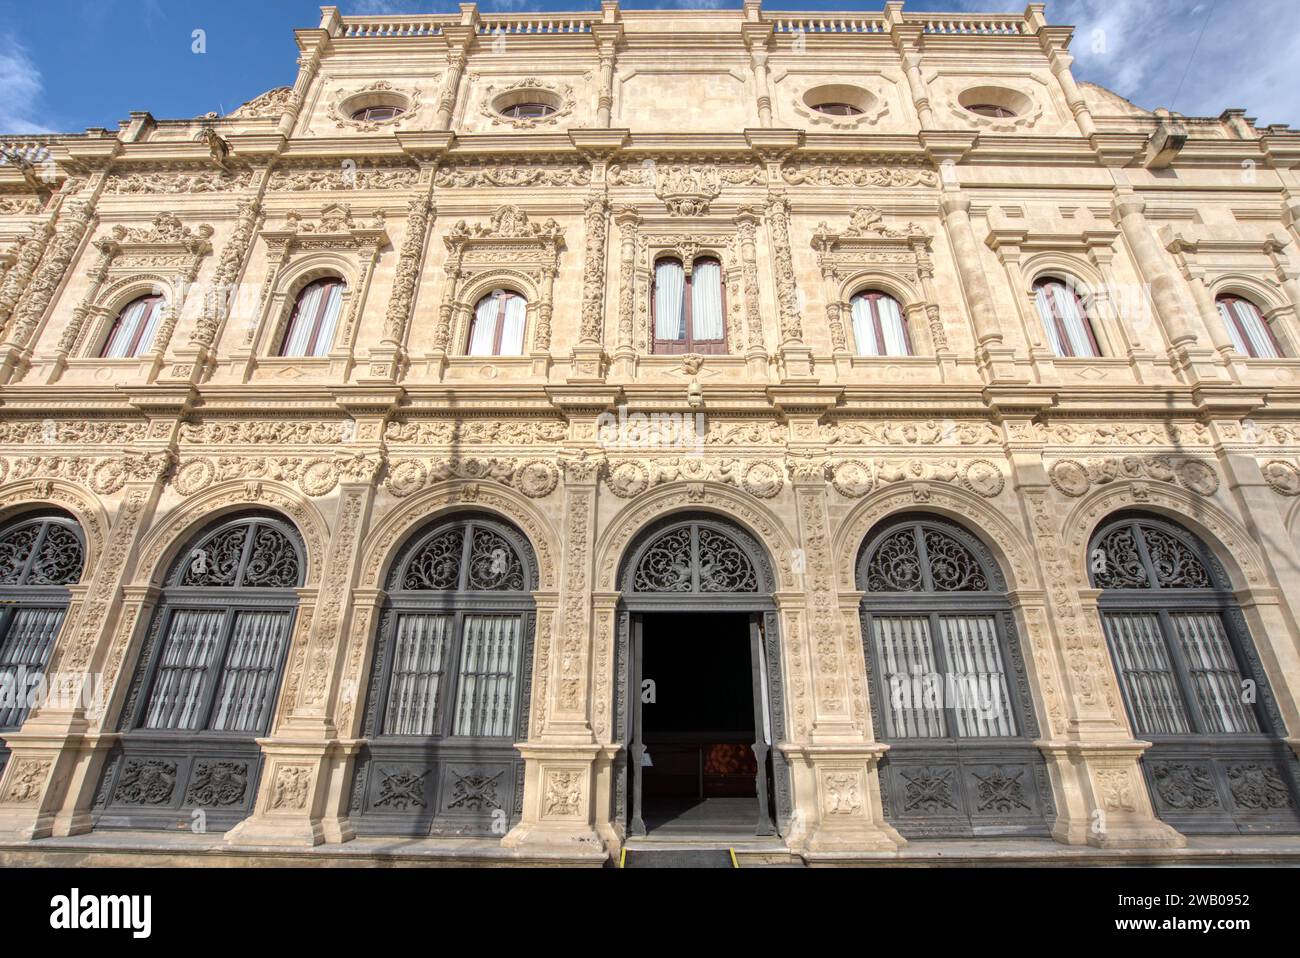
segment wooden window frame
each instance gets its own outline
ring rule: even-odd
[[[667,340],[653,337],[653,350],[654,354],[678,355],[692,353],[714,355],[727,355],[727,289],[726,274],[718,257],[706,255],[694,258],[688,271],[684,261],[674,256],[662,256],[654,260],[650,293],[651,323],[652,331],[657,328],[656,296],[657,292],[657,266],[662,262],[675,262],[682,266],[684,275],[683,294],[684,301],[683,306],[685,333],[684,338]],[[720,306],[722,319],[722,337],[715,340],[695,340],[694,335],[693,305],[693,278],[697,264],[709,262],[716,263],[719,269]]]
[[[528,303],[526,297],[512,290],[495,290],[477,300],[472,310],[465,343],[465,356],[502,357],[501,349],[504,326],[506,304],[513,298],[523,300],[526,312]],[[494,317],[495,329],[491,352],[487,354],[474,354],[470,352],[474,338],[475,331],[478,321],[478,308],[487,298],[493,298],[497,308]],[[519,356],[525,355],[524,346],[527,336],[527,317],[525,311],[525,323]],[[517,358],[512,355],[505,358]]]
[[[166,298],[161,294],[153,293],[136,297],[124,305],[118,312],[115,319],[103,341],[98,358],[136,359],[141,355],[141,340],[144,332],[148,327],[151,313],[142,318],[135,331],[127,354],[120,357],[108,357],[108,353],[126,312],[138,303],[145,301],[153,304],[153,309],[162,309]]]
[[[997,119],[1002,119],[1015,118],[1018,114],[1009,108],[996,104],[991,104],[984,103],[980,104],[974,104],[964,108],[977,115]]]
[[[299,356],[288,356],[285,352],[295,330],[304,296],[313,286],[339,286],[340,310],[343,308],[341,300],[347,289],[347,283],[340,277],[323,277],[311,281],[298,290],[295,296],[293,305],[276,353],[277,357],[293,359],[324,358],[328,353],[328,348],[325,353],[316,353],[329,299],[329,292],[322,295],[315,314],[311,319],[311,333],[305,352]]]
[[[907,357],[916,356],[911,338],[906,313],[902,303],[895,297],[884,291],[871,289],[865,289],[851,295],[849,303],[850,307],[849,326],[852,331],[852,313],[853,303],[859,299],[867,299],[878,348],[884,349],[883,326],[877,302],[882,299],[892,300],[898,307],[902,328]],[[855,355],[860,357],[881,358],[902,358],[889,356],[886,352],[868,353],[862,352],[855,334],[854,339]]]
[[[1072,296],[1083,320],[1084,331],[1093,350],[1093,356],[1076,356],[1063,320],[1057,309],[1054,296],[1049,291],[1047,298],[1051,314],[1050,319],[1056,331],[1058,341],[1065,352],[1056,358],[1073,359],[1090,359],[1103,358],[1103,353],[1094,333],[1092,318],[1078,294],[1076,286],[1056,276],[1045,276],[1035,280],[1033,287],[1037,307],[1037,292],[1054,284],[1061,286]],[[1047,318],[1041,315],[1041,310],[1037,310],[1041,321]]]
[[[1226,313],[1240,340],[1246,347],[1247,358],[1260,359],[1268,359],[1273,357],[1261,357],[1255,354],[1251,340],[1242,326],[1236,312],[1236,303],[1242,303],[1254,310],[1278,357],[1282,358],[1286,355],[1270,323],[1263,312],[1253,300],[1234,293],[1224,293],[1215,297],[1216,307],[1221,304],[1227,306]]]

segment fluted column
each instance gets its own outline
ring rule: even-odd
[[[470,45],[476,35],[480,20],[476,4],[460,4],[461,23],[443,28],[443,36],[447,44],[447,70],[439,96],[433,127],[436,130],[449,130],[455,109]]]

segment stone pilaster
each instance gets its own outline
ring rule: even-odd
[[[366,530],[375,493],[375,479],[382,462],[379,454],[362,452],[341,469],[337,513],[328,546],[315,609],[299,609],[299,622],[290,651],[279,711],[271,736],[259,739],[264,765],[252,815],[225,834],[227,844],[317,845],[327,838],[326,817],[330,822],[329,837],[338,841],[346,837],[339,822],[339,779],[345,776],[358,746],[354,739],[340,737],[339,715],[345,707],[350,717],[352,710],[342,688],[350,636],[346,627],[354,624],[352,606],[360,559],[360,544]]]
[[[102,762],[114,736],[102,734],[107,705],[118,697],[113,693],[140,609],[140,601],[123,602],[123,588],[142,535],[148,530],[171,458],[170,452],[125,453],[114,468],[122,503],[100,556],[83,573],[85,584],[71,588],[73,597],[46,669],[47,677],[58,676],[59,699],[35,706],[20,731],[4,736],[12,754],[0,784],[0,833],[28,839],[90,831],[89,811]]]

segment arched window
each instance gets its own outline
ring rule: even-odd
[[[399,553],[387,579],[387,599],[378,630],[363,731],[368,744],[359,761],[354,796],[363,831],[427,834],[432,830],[489,832],[494,813],[519,814],[514,786],[519,757],[513,746],[525,729],[534,618],[535,568],[530,545],[511,525],[478,515],[440,524],[416,537]]]
[[[324,357],[332,347],[340,313],[345,285],[340,278],[328,277],[311,282],[298,293],[278,354],[287,357]]]
[[[1270,326],[1259,309],[1253,302],[1235,295],[1220,295],[1216,301],[1220,315],[1236,349],[1245,356],[1252,358],[1281,358],[1282,352]]]
[[[1004,580],[984,545],[953,524],[930,516],[905,516],[884,525],[867,537],[859,560],[858,583],[863,592],[862,627],[872,679],[871,699],[877,734],[892,745],[881,771],[888,816],[904,835],[970,835],[985,827],[1011,834],[1044,834],[1052,800],[1041,755],[1033,745],[1037,729]]]
[[[0,730],[19,729],[29,713],[30,693],[43,675],[70,600],[67,587],[80,581],[84,563],[84,544],[80,528],[73,519],[52,513],[11,520],[0,532],[0,687],[8,692],[0,702]]]
[[[912,354],[909,332],[900,304],[892,297],[880,291],[863,291],[854,295],[850,302],[853,333],[858,355],[869,356],[906,356]]]
[[[1119,515],[1097,529],[1090,546],[1089,567],[1093,586],[1102,590],[1099,600],[1102,622],[1134,734],[1154,744],[1142,760],[1158,813],[1181,830],[1216,831],[1300,825],[1295,812],[1295,760],[1279,742],[1280,718],[1271,707],[1272,699],[1240,611],[1218,565],[1200,542],[1179,527],[1142,514]]]
[[[478,300],[471,325],[467,354],[471,356],[522,356],[526,319],[526,300],[521,296],[508,290],[497,290]]]
[[[100,353],[101,358],[132,358],[140,356],[151,348],[159,324],[166,307],[164,298],[160,295],[146,295],[137,298],[125,306],[118,314],[106,338]]]
[[[1037,280],[1034,285],[1037,307],[1050,345],[1056,356],[1064,358],[1087,358],[1101,356],[1085,306],[1074,285],[1058,278],[1048,277]]]
[[[656,262],[652,300],[654,329],[654,352],[659,353],[689,353],[716,354],[725,353],[725,286],[719,261],[710,257],[702,257],[695,260],[688,275],[681,261],[673,258],[662,258]]]
[[[269,732],[305,572],[305,555],[297,530],[279,518],[258,514],[226,519],[202,531],[181,551],[165,578],[160,602],[143,645],[119,724],[120,739],[106,767],[97,805],[108,813],[100,824],[166,828],[189,818],[182,809],[204,808],[210,825],[230,827],[250,809],[262,757],[255,738]]]

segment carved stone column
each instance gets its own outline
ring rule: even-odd
[[[1186,842],[1181,834],[1156,818],[1137,761],[1150,743],[1134,740],[1124,715],[1119,688],[1109,657],[1095,606],[1090,610],[1070,586],[1070,566],[1056,518],[1067,510],[1051,500],[1054,495],[1041,458],[1041,446],[1032,440],[1012,441],[1006,447],[1014,482],[1025,510],[1035,554],[1040,562],[1046,593],[1041,616],[1036,604],[1017,597],[1025,623],[1044,721],[1044,737],[1035,743],[1046,758],[1058,809],[1052,836],[1060,842],[1110,848],[1131,847],[1182,847]],[[1035,436],[1031,423],[1017,434]]]
[[[760,220],[759,211],[746,207],[741,209],[733,221],[738,229],[741,262],[746,331],[746,358],[749,375],[755,379],[766,380],[768,375],[769,357],[765,346],[757,258],[757,230]]]
[[[8,384],[23,373],[30,358],[32,341],[68,271],[79,256],[95,218],[92,202],[80,201],[68,202],[60,213],[56,230],[41,259],[39,267],[13,311],[12,323],[0,342],[0,384]]]
[[[597,108],[597,126],[606,128],[610,127],[613,96],[613,82],[617,47],[623,36],[623,26],[617,0],[601,0],[601,21],[592,25],[592,34],[596,44],[599,63],[598,99]]]
[[[4,736],[12,753],[0,784],[0,833],[26,839],[79,834],[90,830],[90,809],[103,760],[115,737],[101,727],[105,717],[117,712],[106,708],[141,606],[123,604],[122,587],[142,534],[149,527],[171,458],[171,452],[129,452],[98,467],[102,488],[111,488],[121,497],[117,514],[94,568],[86,567],[84,584],[70,589],[73,597],[46,669],[46,675],[61,675],[60,690],[69,697],[34,708],[20,731]]]
[[[619,287],[617,344],[615,350],[614,365],[617,376],[629,379],[635,377],[637,356],[635,337],[636,258],[637,230],[641,218],[633,207],[621,207],[614,213],[614,220],[619,229],[620,248],[618,281]]]
[[[607,241],[609,214],[609,203],[602,186],[599,192],[593,190],[586,200],[584,212],[585,240],[583,281],[578,344],[574,347],[571,361],[570,382],[599,382],[604,380],[605,353],[604,348],[604,314],[607,284]]]
[[[405,344],[424,259],[424,254],[431,221],[436,212],[433,204],[426,194],[409,200],[406,228],[387,308],[383,333],[380,344],[370,350],[368,367],[360,379],[364,382],[394,382],[403,374],[406,360]]]
[[[1140,274],[1148,286],[1156,314],[1165,332],[1170,349],[1170,360],[1176,370],[1187,374],[1193,382],[1205,379],[1222,381],[1225,377],[1223,369],[1214,367],[1211,351],[1199,345],[1197,334],[1189,323],[1180,287],[1181,283],[1144,215],[1145,201],[1129,188],[1120,188],[1114,202],[1114,216],[1127,242]]]
[[[922,25],[918,23],[905,23],[903,19],[903,2],[892,0],[885,4],[885,16],[890,28],[890,37],[902,60],[910,94],[923,130],[934,128],[935,124],[928,88],[920,70],[922,59],[919,49],[922,38]]]
[[[329,47],[330,39],[339,32],[341,19],[338,9],[334,7],[324,7],[321,21],[316,31],[299,31],[301,51],[297,60],[298,72],[291,92],[278,122],[278,132],[286,137],[292,135],[306,97],[316,77],[323,54]]]
[[[791,645],[806,647],[811,668],[813,722],[806,741],[782,747],[794,767],[797,806],[803,810],[809,831],[802,850],[811,860],[820,857],[839,859],[863,853],[896,850],[906,842],[885,820],[879,785],[878,762],[888,747],[870,739],[865,664],[856,613],[847,614],[854,599],[838,596],[831,552],[825,458],[810,449],[786,459],[793,486],[800,547],[803,552],[805,607],[801,617],[805,633],[788,635]]]
[[[522,820],[501,842],[505,847],[531,846],[602,849],[596,830],[597,801],[608,801],[608,793],[597,795],[597,756],[609,756],[609,746],[596,743],[590,719],[592,707],[591,668],[593,653],[592,598],[596,501],[602,459],[578,446],[561,459],[564,476],[564,557],[555,632],[544,634],[552,617],[538,615],[535,697],[545,696],[544,708],[529,741],[517,746],[526,763]],[[582,406],[583,397],[573,397]]]
[[[299,609],[299,624],[290,650],[278,714],[270,737],[258,739],[264,763],[253,814],[225,834],[228,844],[317,845],[326,839],[325,818],[330,815],[331,837],[343,839],[338,822],[338,777],[345,775],[360,742],[340,736],[339,713],[344,706],[351,715],[352,706],[341,693],[353,598],[360,560],[360,543],[367,527],[382,457],[369,449],[339,463],[338,509],[326,553],[315,609]]]
[[[772,41],[773,25],[761,20],[761,0],[745,0],[743,10],[745,19],[741,26],[743,40],[749,52],[760,127],[769,127],[773,126],[772,100],[768,67],[769,48]]]
[[[447,44],[447,72],[439,97],[433,130],[450,130],[469,47],[477,33],[480,20],[476,4],[460,4],[461,23],[444,27],[442,34]]]

